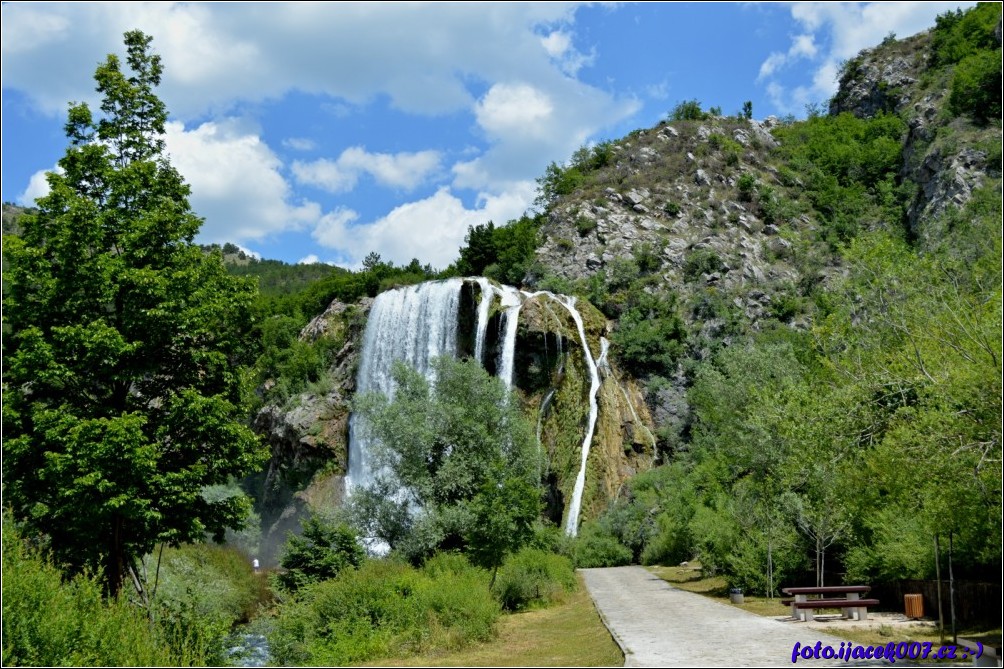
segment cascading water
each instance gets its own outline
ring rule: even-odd
[[[494,287],[488,279],[483,277],[480,277],[476,279],[480,289],[480,301],[478,306],[476,330],[475,351],[475,360],[480,364],[484,365],[484,346],[487,330],[491,303],[496,291]]]
[[[371,308],[364,335],[356,386],[357,393],[380,392],[391,398],[395,389],[392,373],[394,361],[403,361],[431,380],[432,376],[431,359],[441,355],[457,355],[457,327],[462,279],[451,279],[439,282],[429,282],[384,292],[377,296]],[[369,466],[369,453],[370,443],[358,416],[352,414],[349,427],[349,470],[346,479],[346,490],[349,494],[354,486],[362,486],[371,482],[373,474]]]
[[[400,359],[432,380],[431,360],[438,355],[457,355],[457,329],[462,279],[451,280],[425,283],[381,293],[373,303],[365,332],[356,385],[358,393],[378,391],[392,398],[395,389],[392,374],[393,364]],[[504,310],[497,373],[509,389],[513,386],[515,350],[520,309],[525,300],[544,296],[564,307],[575,323],[590,378],[589,418],[581,449],[581,464],[575,483],[564,530],[571,536],[576,536],[586,473],[586,467],[598,413],[597,393],[600,387],[599,366],[607,370],[606,357],[608,342],[602,337],[600,357],[595,361],[589,347],[581,314],[575,306],[575,298],[543,291],[528,293],[509,286],[496,287],[485,278],[477,278],[482,293],[478,304],[474,355],[482,365],[491,304],[497,295]],[[350,418],[349,470],[346,479],[346,492],[351,495],[352,487],[369,485],[375,473],[370,470],[369,440],[357,415]],[[542,414],[555,393],[553,389],[544,399],[541,409]],[[558,357],[562,357],[562,337],[558,336]],[[540,441],[540,425],[538,421],[538,445]]]
[[[575,307],[575,297],[553,296],[560,303],[564,305],[571,315],[576,325],[582,345],[583,353],[590,374],[589,417],[586,434],[581,446],[581,465],[576,480],[566,522],[565,530],[566,534],[573,537],[577,535],[578,519],[581,506],[581,500],[584,488],[587,462],[592,438],[594,433],[598,410],[597,396],[600,386],[599,374],[588,344],[581,315]]]
[[[501,292],[502,305],[505,309],[504,316],[504,334],[502,340],[502,347],[497,368],[498,372],[498,377],[502,379],[508,389],[512,389],[514,365],[516,337],[518,325],[518,317],[522,302],[519,291],[509,286],[503,286]]]

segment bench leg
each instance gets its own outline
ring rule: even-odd
[[[807,609],[802,609],[803,617],[804,622],[812,622],[814,619],[814,610],[810,608],[805,608]]]
[[[859,621],[865,621],[868,619],[867,612],[867,607],[857,607],[856,612],[857,610],[857,615],[856,619]]]

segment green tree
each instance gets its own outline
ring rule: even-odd
[[[262,451],[254,433],[244,424],[250,391],[247,341],[255,292],[249,281],[228,276],[219,253],[208,255],[191,242],[202,222],[188,206],[189,188],[164,155],[165,106],[153,92],[163,73],[159,57],[150,52],[151,38],[134,30],[125,34],[129,77],[114,54],[96,69],[97,90],[104,97],[97,121],[86,104],[71,105],[65,130],[71,142],[56,171],[48,174],[50,193],[37,201],[38,210],[23,217],[23,237],[5,240],[5,372],[3,469],[7,500],[30,530],[46,535],[57,560],[75,569],[102,569],[110,593],[117,594],[127,573],[136,578],[135,562],[160,542],[173,544],[204,539],[208,532],[221,539],[226,528],[240,526],[247,511],[246,498],[234,496],[209,502],[201,493],[204,487],[246,474],[260,464]]]
[[[291,535],[288,540],[280,564],[286,571],[278,575],[277,579],[280,585],[287,590],[294,592],[307,584],[334,578],[345,569],[359,566],[365,555],[363,548],[357,541],[355,534],[348,526],[328,522],[316,515],[312,515],[303,524],[301,536]]]
[[[514,552],[533,538],[533,523],[540,513],[540,491],[537,479],[538,455],[531,429],[502,382],[486,373],[476,362],[443,357],[435,361],[435,386],[420,374],[400,363],[394,371],[397,387],[393,401],[377,393],[359,399],[357,406],[375,438],[374,468],[378,473],[373,484],[352,493],[353,515],[365,535],[382,540],[417,561],[439,549],[461,549],[479,566],[496,569],[507,553]]]

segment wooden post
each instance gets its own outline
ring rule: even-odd
[[[936,534],[934,539],[935,547],[936,576],[937,582],[937,598],[938,620],[938,624],[940,635],[940,643],[943,647],[945,641],[944,634],[944,624],[942,602],[940,564],[939,535]]]
[[[953,644],[957,644],[956,622],[954,594],[954,581],[952,555],[953,551],[953,532],[950,530],[949,537],[950,542],[949,547],[949,570],[950,592],[950,606]]]

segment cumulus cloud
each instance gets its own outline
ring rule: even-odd
[[[473,99],[466,86],[470,77],[497,82],[505,73],[520,74],[548,69],[551,56],[541,46],[536,26],[566,23],[574,16],[574,3],[478,5],[461,3],[438,5],[433,12],[421,4],[345,3],[286,3],[243,5],[150,2],[121,4],[6,5],[4,11],[2,55],[4,85],[22,89],[49,112],[62,113],[67,100],[93,100],[91,81],[94,65],[110,51],[121,51],[121,34],[136,27],[152,35],[165,64],[163,96],[171,110],[186,118],[213,109],[228,109],[234,100],[260,101],[275,98],[292,89],[326,95],[360,105],[385,94],[397,109],[436,115],[468,108]],[[565,59],[575,51],[568,45],[561,54]]]
[[[297,261],[297,264],[316,264],[320,263],[319,257],[315,254],[310,254]]]
[[[428,150],[414,153],[404,152],[393,154],[367,152],[364,147],[350,147],[342,152],[337,160],[321,159],[309,162],[295,161],[291,167],[298,182],[318,187],[332,193],[350,192],[356,185],[361,174],[368,174],[382,185],[409,191],[413,190],[424,182],[440,168],[441,155],[438,151]]]
[[[545,51],[558,66],[568,75],[574,77],[582,67],[592,65],[596,57],[595,50],[591,50],[589,54],[584,54],[573,47],[573,35],[565,30],[555,30],[539,39]]]
[[[932,27],[936,16],[950,10],[975,4],[971,2],[936,2],[914,3],[871,2],[863,3],[827,3],[799,2],[791,5],[791,15],[804,31],[793,37],[788,52],[772,52],[761,65],[757,81],[765,85],[768,96],[777,107],[788,112],[800,112],[805,104],[829,99],[837,90],[840,65],[863,49],[875,46],[891,32],[902,38]],[[782,71],[789,65],[804,58],[814,63],[810,82],[781,82]]]
[[[173,163],[192,186],[192,207],[206,219],[202,241],[255,241],[292,230],[309,230],[330,249],[356,260],[371,250],[405,262],[413,257],[445,265],[454,258],[469,224],[491,219],[501,223],[522,213],[533,199],[533,181],[552,160],[561,161],[603,129],[615,126],[641,108],[639,100],[619,97],[574,78],[596,55],[576,46],[575,3],[442,4],[431,9],[419,3],[253,3],[138,3],[92,5],[11,3],[4,7],[0,64],[5,88],[18,90],[33,107],[59,118],[70,100],[97,103],[92,80],[95,65],[110,52],[123,53],[122,32],[137,28],[153,36],[153,47],[162,57],[166,72],[158,92],[173,115],[166,139]],[[264,131],[240,123],[235,117],[258,103],[280,102],[293,91],[335,116],[363,115],[375,100],[398,112],[422,116],[452,116],[474,136],[412,153],[376,153],[355,145],[335,157],[284,164],[263,139]],[[353,210],[298,198],[294,189],[307,184],[330,193],[349,194],[363,178],[394,190],[364,224]],[[292,151],[317,151],[315,140],[281,134],[273,141]],[[412,240],[403,216],[417,216],[430,229]],[[475,206],[467,209],[457,194],[461,189],[478,194]],[[401,194],[427,187],[415,202],[402,202]],[[432,210],[443,206],[455,219]],[[43,187],[37,179],[25,193]],[[375,208],[373,201],[353,206]]]
[[[356,267],[369,251],[376,251],[385,259],[404,265],[414,258],[441,268],[452,262],[457,256],[469,226],[489,222],[503,223],[522,214],[534,191],[534,183],[526,182],[506,193],[497,195],[481,194],[473,208],[468,208],[446,187],[441,188],[432,196],[396,207],[384,217],[365,225],[358,223],[358,213],[343,209],[327,214],[318,222],[313,235],[319,244],[342,254],[341,263]]]
[[[312,201],[295,202],[291,188],[281,173],[282,163],[260,137],[234,118],[206,123],[189,130],[180,122],[168,123],[166,129],[166,146],[172,163],[191,185],[192,191],[190,199],[193,209],[206,219],[199,238],[208,242],[243,241],[260,239],[272,234],[312,224],[322,216],[320,206]]]
[[[62,169],[58,165],[50,170],[41,170],[37,171],[30,177],[29,182],[26,188],[17,198],[17,202],[23,206],[31,207],[35,206],[35,200],[45,196],[50,192],[50,188],[47,179],[48,172],[54,171],[62,173]]]

